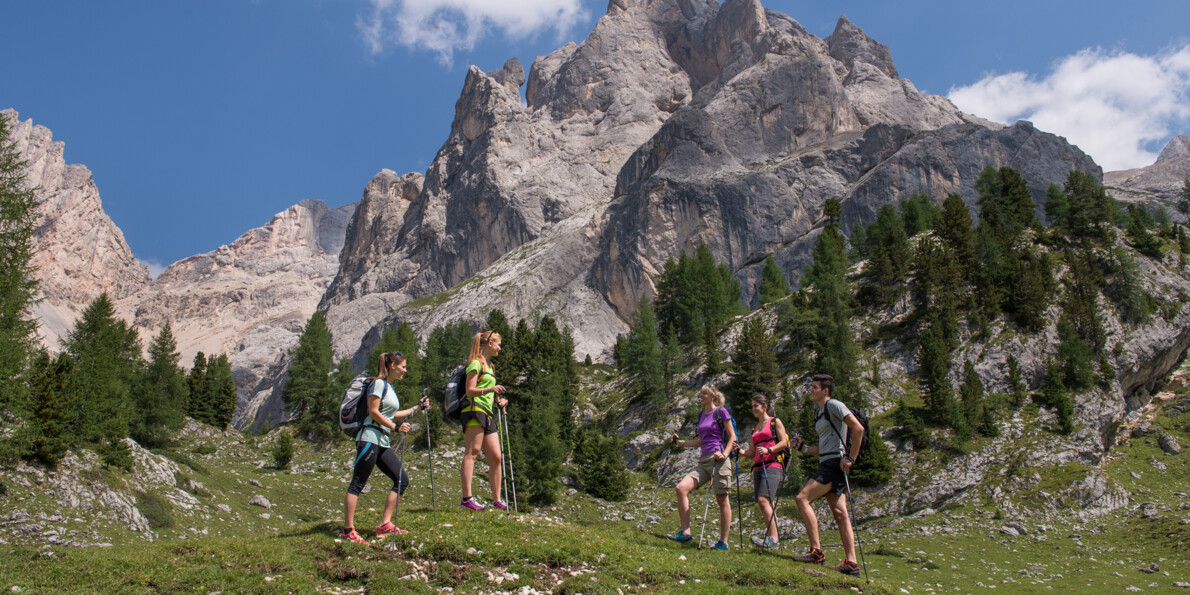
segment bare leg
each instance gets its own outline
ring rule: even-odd
[[[690,533],[690,512],[689,493],[697,489],[698,485],[697,481],[693,478],[688,477],[681,480],[675,488],[677,496],[677,500],[680,522],[680,532]]]
[[[858,561],[855,551],[855,540],[846,503],[846,495],[837,495],[833,493],[828,493],[826,497],[835,521],[839,529],[842,542],[845,553],[845,559],[854,562]]]
[[[816,516],[812,507],[813,502],[828,492],[829,486],[810,479],[796,497],[796,503],[804,523],[810,548],[815,549],[821,549],[821,545]]]
[[[758,506],[761,510],[766,528],[766,533],[767,537],[777,540],[777,529],[776,525],[773,521],[773,508],[771,503],[768,498],[760,497],[758,500]]]
[[[358,500],[358,496],[349,492],[345,496],[345,517],[344,528],[354,528],[354,516]]]
[[[472,481],[475,462],[480,453],[483,437],[481,426],[467,426],[465,430],[464,442],[465,450],[461,468],[461,472],[462,494],[464,499],[472,497]]]
[[[727,542],[730,532],[732,516],[732,512],[730,502],[730,492],[723,494],[716,494],[716,499],[718,503],[720,511],[720,533],[719,540]]]
[[[501,501],[502,459],[498,433],[484,435],[482,439],[482,450],[484,451],[489,467],[489,481],[493,498],[493,501]]]
[[[393,514],[399,501],[400,495],[390,490],[387,494],[385,506],[383,513],[381,525],[387,524],[392,520]]]

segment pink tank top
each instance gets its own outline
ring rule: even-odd
[[[751,436],[753,445],[757,447],[761,446],[768,447],[774,446],[778,441],[772,432],[772,418],[770,418],[759,432],[754,432]],[[780,467],[776,453],[771,453],[762,456],[758,448],[755,450],[755,460],[753,468],[759,468],[762,464],[766,467]]]

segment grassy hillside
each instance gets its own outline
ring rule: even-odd
[[[566,489],[559,504],[529,513],[468,512],[459,508],[457,435],[435,452],[438,524],[432,515],[426,451],[408,451],[407,463],[414,482],[399,513],[399,525],[411,532],[364,547],[336,540],[353,451],[344,443],[323,452],[301,441],[289,471],[271,469],[270,449],[281,429],[264,436],[215,433],[193,427],[152,460],[175,462],[172,487],[121,471],[102,468],[90,453],[50,475],[28,467],[1,469],[0,588],[25,592],[421,592],[440,590],[577,593],[658,592],[821,592],[859,590],[866,592],[983,592],[995,588],[1015,592],[1169,591],[1190,580],[1190,453],[1166,455],[1157,444],[1163,432],[1190,446],[1190,401],[1183,390],[1145,410],[1151,430],[1122,443],[1100,468],[1112,487],[1125,490],[1130,504],[1105,516],[1085,517],[1064,491],[1086,474],[1086,467],[1022,468],[1006,456],[1001,472],[939,510],[927,509],[909,517],[882,517],[860,526],[872,584],[788,560],[806,548],[790,489],[785,489],[780,506],[785,547],[777,552],[738,547],[733,527],[731,551],[700,550],[665,540],[678,526],[671,488],[663,487],[650,510],[654,476],[633,473],[634,488],[626,502],[606,502]],[[99,518],[100,505],[89,511],[61,506],[71,484],[82,490],[127,494],[153,526],[150,532],[131,531],[123,521]],[[387,480],[377,474],[362,498],[356,526],[366,533],[377,524]],[[823,507],[818,508],[829,564],[841,561],[837,535]],[[743,484],[745,543],[761,532],[746,480]],[[1036,436],[1028,434],[1003,440],[1003,453],[1021,453],[1039,447]],[[897,472],[908,491],[914,489],[913,476],[947,461],[930,459]],[[694,494],[694,532],[698,534],[703,498]],[[80,541],[111,546],[65,547],[53,543]],[[1001,530],[1013,522],[1027,531],[1014,537]],[[270,509],[248,504],[257,494],[269,499]],[[1021,424],[1036,423],[1035,412],[1021,411]],[[483,498],[487,487],[479,473],[475,492]],[[651,511],[662,516],[659,524],[643,522]],[[870,495],[860,499],[861,507],[880,504]]]

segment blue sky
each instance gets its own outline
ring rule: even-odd
[[[8,0],[0,27],[0,108],[13,108],[66,143],[66,161],[91,168],[107,210],[140,259],[158,266],[226,244],[299,200],[316,197],[335,207],[358,199],[366,183],[382,168],[423,172],[447,135],[462,82],[470,63],[491,71],[515,55],[525,66],[568,41],[581,41],[606,9],[606,0],[186,0],[164,2]],[[817,36],[828,36],[841,13],[889,47],[900,74],[925,91],[950,96],[963,108],[1007,123],[1023,116],[1076,142],[1108,169],[1146,165],[1173,134],[1190,134],[1190,1],[925,2],[768,0],[764,6],[789,14]]]

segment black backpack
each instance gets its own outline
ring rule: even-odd
[[[862,426],[864,431],[858,457],[852,463],[858,465],[861,461],[865,460],[867,454],[870,450],[870,437],[871,433],[868,419],[861,409],[857,408],[851,408],[850,412]],[[852,445],[851,434],[848,430],[846,440],[843,439],[840,431],[835,428],[829,409],[824,404],[823,411],[823,415],[827,417],[828,424],[840,439],[843,443],[845,454],[850,454]],[[840,420],[841,425],[844,422]]]
[[[451,372],[444,390],[444,409],[446,418],[452,420],[460,420],[462,409],[466,406],[465,401],[470,398],[466,396],[466,365],[459,365]],[[487,370],[486,365],[481,364],[480,377],[485,374],[491,375]]]

